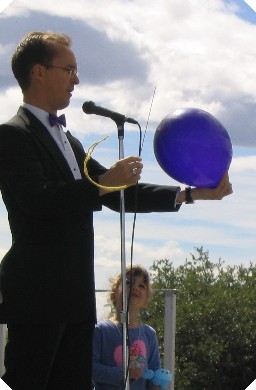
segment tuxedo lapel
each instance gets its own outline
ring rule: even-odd
[[[70,132],[71,131],[67,131],[66,134],[67,137],[73,151],[79,167],[82,177],[84,177],[84,165],[85,155],[86,157],[82,144],[75,138],[74,138]]]
[[[40,143],[47,151],[51,156],[54,161],[58,166],[61,171],[72,179],[74,179],[73,175],[69,166],[65,158],[54,140],[49,132],[46,128],[30,111],[20,107],[18,111],[18,114],[24,122],[26,126],[27,130],[29,130],[35,139],[40,142]]]

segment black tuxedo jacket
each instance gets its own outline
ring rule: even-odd
[[[0,322],[29,323],[70,322],[78,322],[95,317],[94,268],[93,212],[101,210],[102,204],[119,212],[120,197],[118,192],[99,197],[98,188],[85,178],[83,168],[85,153],[81,143],[67,131],[67,135],[81,171],[82,179],[74,180],[71,170],[60,150],[44,125],[29,111],[20,106],[17,115],[8,122],[0,126],[0,186],[2,197],[7,209],[12,238],[12,246],[1,262],[0,279],[3,301],[0,305]],[[137,212],[164,211],[177,211],[179,206],[174,205],[178,187],[160,186],[139,183],[137,194]],[[91,157],[87,165],[90,176],[96,181],[98,176],[107,170]],[[127,213],[135,210],[135,186],[125,190],[125,205]]]

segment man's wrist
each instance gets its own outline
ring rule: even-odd
[[[192,197],[192,190],[190,186],[189,186],[185,188],[185,203],[187,204],[191,204],[195,203]]]

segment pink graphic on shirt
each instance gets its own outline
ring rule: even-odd
[[[145,344],[142,340],[138,340],[133,343],[130,347],[130,367],[139,367],[143,369],[145,365],[146,357],[146,348]],[[119,367],[122,367],[122,345],[118,345],[120,346],[117,346],[114,352],[114,359],[116,363]]]

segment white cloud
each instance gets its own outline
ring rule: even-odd
[[[41,12],[45,15],[63,17],[85,23],[108,38],[113,43],[122,43],[124,48],[130,43],[136,50],[137,56],[144,60],[145,81],[135,79],[136,71],[134,69],[134,80],[125,78],[90,86],[83,82],[75,92],[74,98],[79,100],[79,109],[83,100],[100,99],[105,106],[112,108],[118,107],[121,112],[130,112],[141,122],[146,120],[153,91],[156,86],[156,94],[152,109],[151,120],[156,123],[169,113],[180,107],[199,107],[211,112],[224,122],[230,132],[235,143],[248,144],[255,143],[253,125],[254,119],[252,109],[256,96],[253,82],[256,78],[256,69],[254,62],[256,51],[254,40],[256,26],[241,19],[236,15],[234,5],[231,6],[220,0],[209,2],[194,0],[187,1],[186,6],[178,0],[147,1],[143,0],[129,1],[110,0],[103,5],[101,0],[95,1],[92,8],[90,0],[78,0],[75,4],[70,0],[64,0],[60,8],[58,3],[48,0],[42,3],[25,0],[16,0],[6,11],[10,18],[16,12],[20,17],[20,10],[30,13],[34,11]],[[74,127],[82,128],[82,118],[71,116]],[[242,115],[247,118],[242,134],[239,120]],[[74,36],[73,40],[83,47],[83,36]],[[94,54],[90,51],[86,57]]]
[[[22,102],[22,95],[20,91],[20,88],[16,87],[12,87],[8,88],[0,94],[0,105],[1,107],[5,107],[5,109],[0,111],[0,123],[2,123],[7,120],[11,118],[16,112],[18,108],[18,107]]]
[[[232,164],[232,171],[237,173],[250,172],[255,173],[256,171],[256,156],[247,156],[243,157],[237,157],[233,159]]]
[[[8,1],[10,4],[11,5],[4,9],[4,11],[1,15],[1,17],[6,18],[8,18],[12,16],[28,16],[29,14],[29,7],[27,3],[25,7],[22,1],[17,0],[11,1],[7,0],[2,0],[5,2],[7,2]]]
[[[12,1],[13,0],[1,0],[0,10],[0,14],[1,13],[9,6]]]

